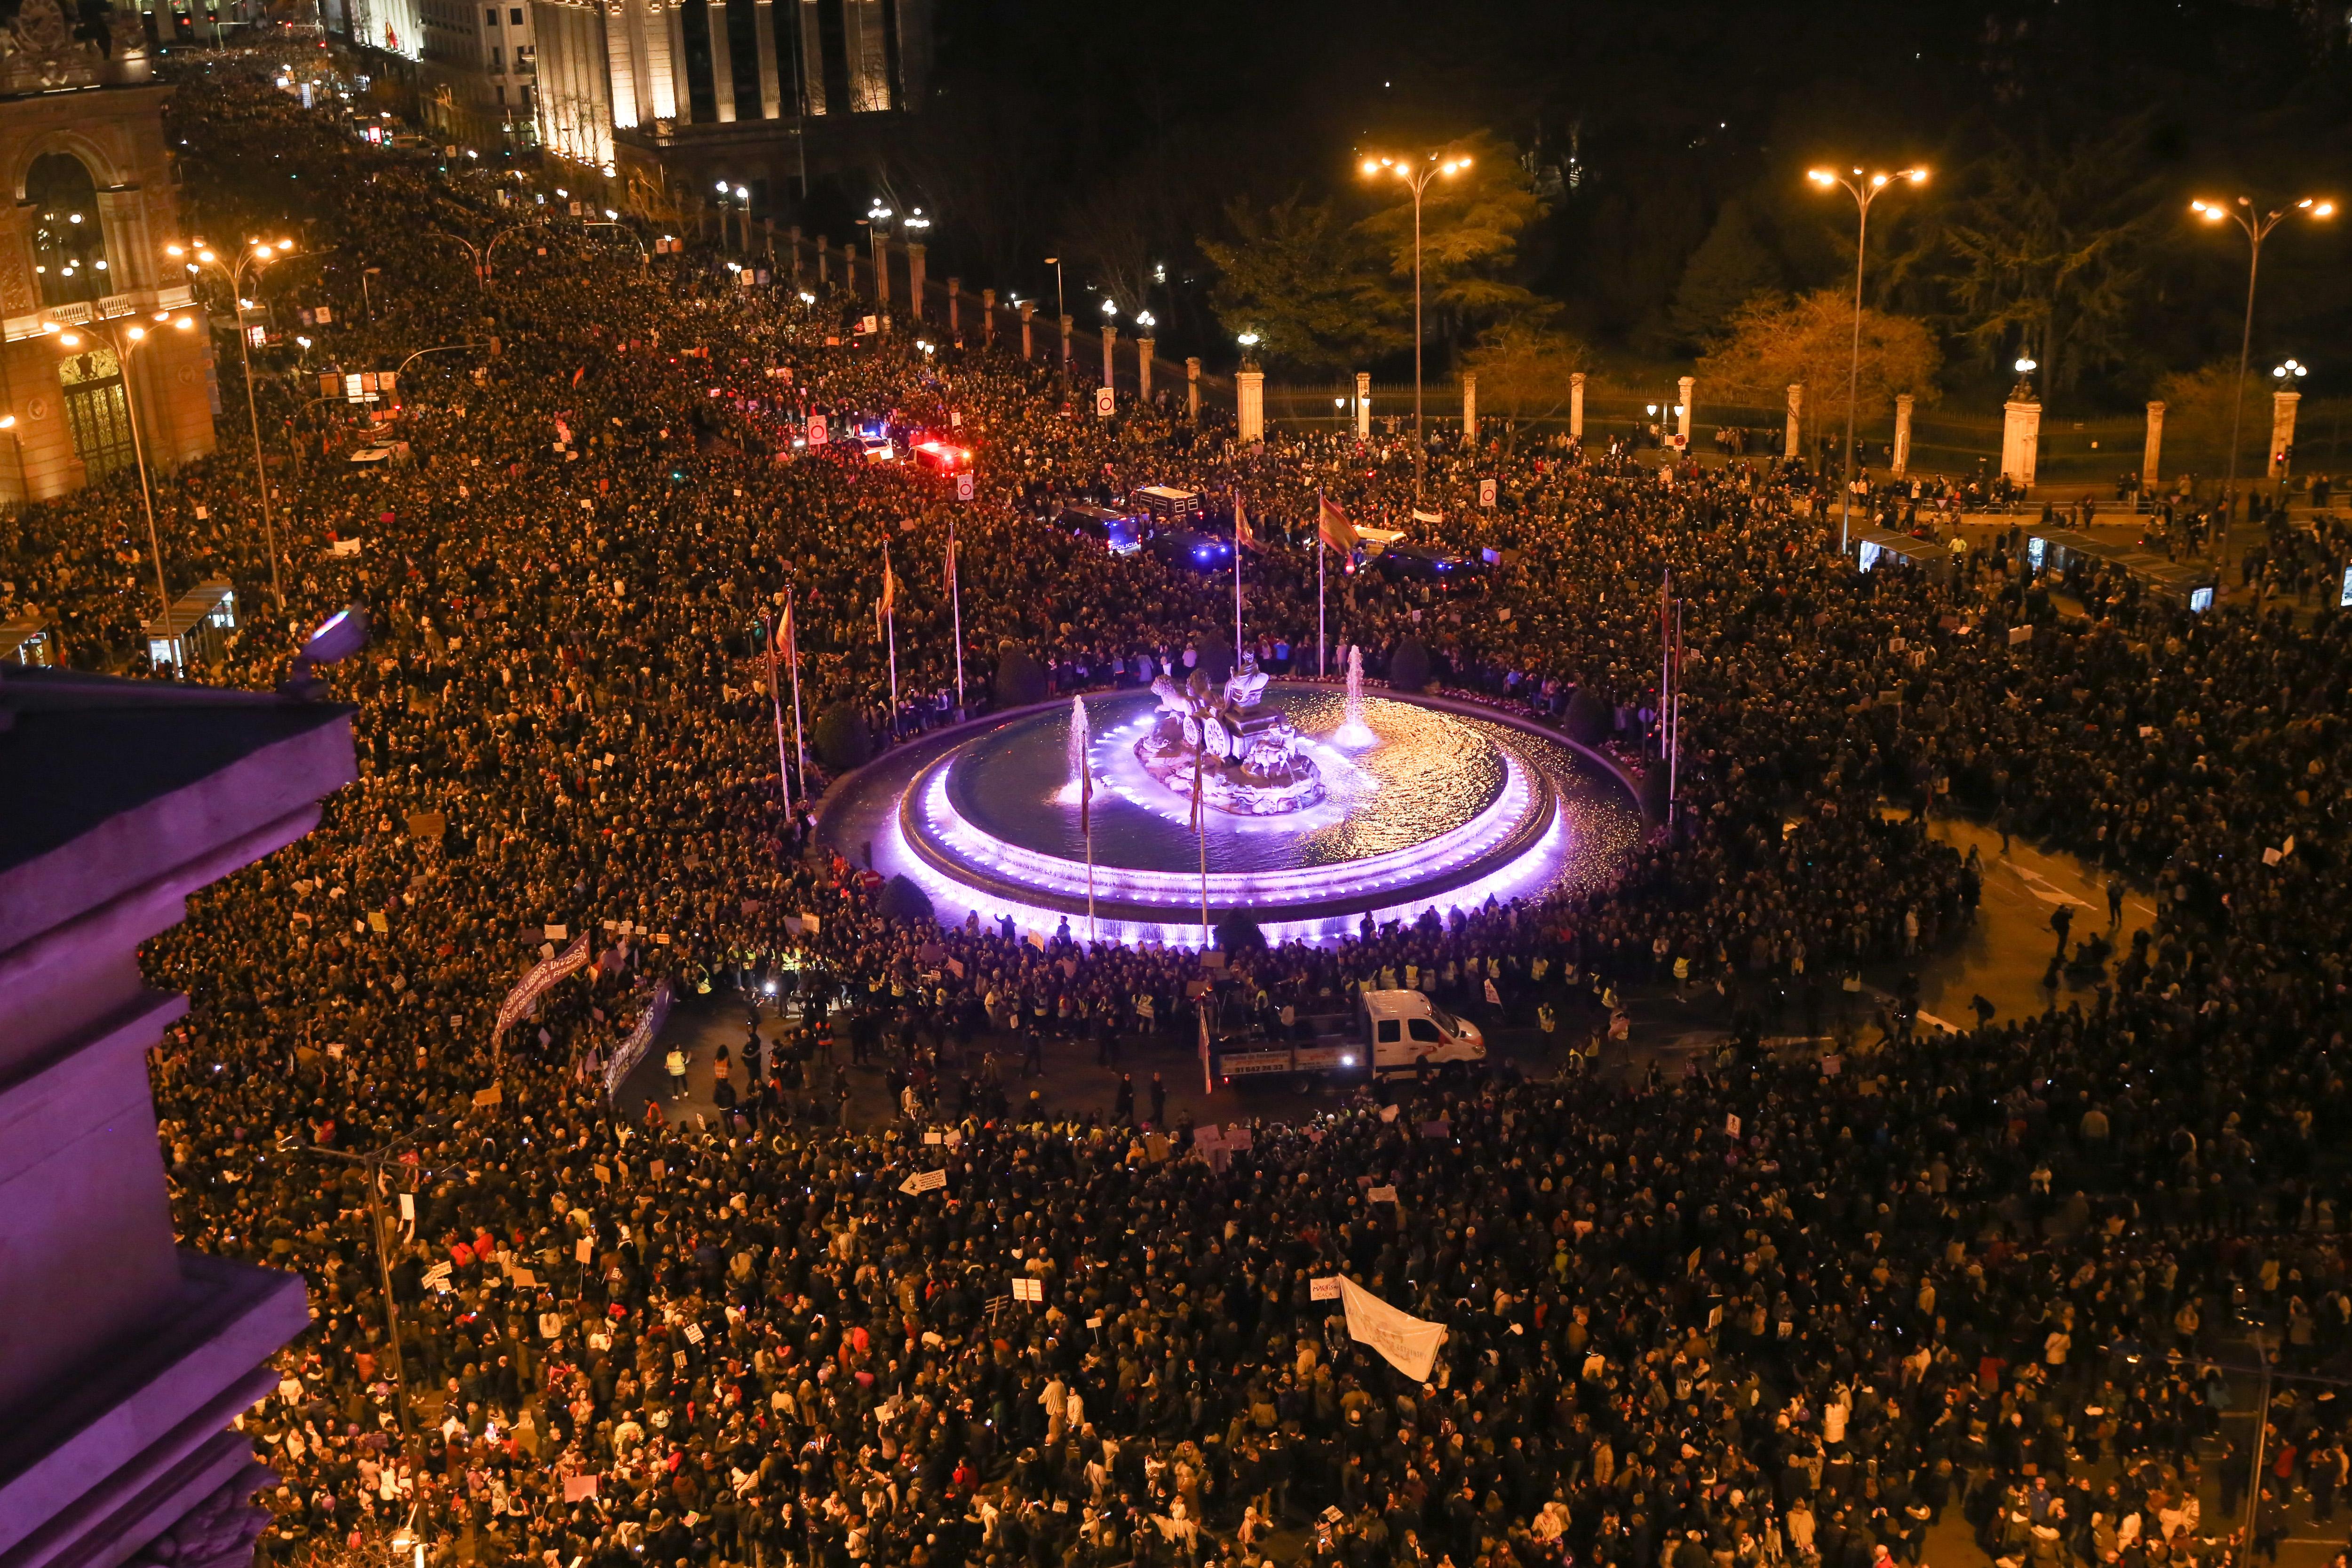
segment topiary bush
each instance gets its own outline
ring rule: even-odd
[[[996,702],[1000,708],[1010,708],[1044,701],[1048,694],[1047,675],[1041,662],[1024,647],[1007,641],[1000,647],[994,686]]]
[[[1393,689],[1409,692],[1421,691],[1429,684],[1432,669],[1430,656],[1424,645],[1418,638],[1407,637],[1400,641],[1391,654],[1389,666],[1389,683]]]
[[[837,775],[865,763],[873,756],[873,743],[863,715],[853,704],[840,701],[820,712],[814,727],[814,742],[818,757],[828,770]]]

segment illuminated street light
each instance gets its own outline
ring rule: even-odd
[[[134,379],[129,374],[133,355],[151,337],[147,327],[133,322],[121,327],[106,320],[89,322],[84,330],[112,350],[123,371],[122,388],[147,525],[159,596],[159,618],[168,624],[170,603],[152,500],[152,486],[145,460]],[[54,335],[64,349],[71,353],[80,349],[84,339],[79,333],[57,331],[55,323],[45,323],[44,331]],[[185,332],[195,325],[193,315],[184,314],[163,318],[175,329]]]
[[[1853,168],[1849,175],[1821,167],[1808,171],[1808,179],[1825,189],[1834,185],[1843,186],[1857,203],[1858,216],[1856,280],[1846,417],[1844,468],[1841,516],[1841,553],[1848,547],[1854,460],[1854,427],[1868,212],[1871,205],[1896,179],[1916,187],[1929,177],[1925,168],[1916,166],[1889,174],[1881,172],[1866,174],[1861,168]]]
[[[254,443],[257,498],[264,523],[273,599],[282,606],[284,600],[269,495],[244,315],[250,303],[246,295],[258,279],[263,268],[293,251],[295,242],[289,238],[274,242],[259,239],[249,240],[247,253],[229,262],[199,239],[191,242],[198,262],[216,272],[228,285],[237,306],[236,333],[248,404],[248,415]],[[174,257],[185,256],[188,247],[168,244],[165,253]]]
[[[1414,226],[1414,434],[1415,497],[1420,497],[1426,448],[1423,437],[1423,361],[1422,224],[1423,193],[1432,181],[1441,176],[1449,178],[1471,165],[1468,155],[1447,157],[1433,152],[1419,162],[1386,157],[1367,157],[1360,166],[1365,177],[1377,177],[1382,170],[1390,171],[1405,183],[1412,195]]]
[[[2249,240],[2250,251],[2247,294],[2242,332],[2241,354],[2233,394],[2233,406],[2221,527],[2217,537],[2217,563],[2226,571],[2229,540],[2234,510],[2244,384],[2247,374],[2261,248],[2264,240],[2289,213],[2300,213],[2316,221],[2334,217],[2336,205],[2331,199],[2305,196],[2290,206],[2258,214],[2251,198],[2242,195],[2233,205],[2201,198],[2192,199],[2190,209],[2210,225],[2227,218],[2237,223]]]

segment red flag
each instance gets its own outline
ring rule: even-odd
[[[572,384],[576,387],[584,375],[584,363],[577,368],[572,380]]]
[[[1352,552],[1360,540],[1355,528],[1341,508],[1325,497],[1318,495],[1318,535],[1323,543],[1343,553]]]
[[[796,642],[795,611],[793,603],[789,596],[785,605],[780,637],[783,644],[785,662],[796,669],[798,662]]]
[[[1261,541],[1250,525],[1246,518],[1243,499],[1236,493],[1234,499],[1234,521],[1236,548],[1258,549],[1262,547]]]

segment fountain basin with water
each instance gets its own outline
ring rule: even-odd
[[[1093,931],[1107,941],[1200,942],[1204,859],[1209,924],[1244,909],[1270,939],[1329,939],[1354,931],[1367,912],[1379,921],[1570,887],[1613,876],[1639,836],[1639,813],[1619,776],[1561,741],[1463,706],[1356,692],[1352,700],[1327,686],[1274,682],[1258,695],[1283,714],[1322,793],[1276,813],[1223,809],[1210,790],[1200,832],[1192,826],[1191,757],[1181,771],[1154,770],[1152,744],[1172,713],[1164,694],[1138,690],[1090,695],[1083,705],[1034,711],[896,753],[856,777],[825,810],[824,836],[855,858],[870,844],[875,870],[908,876],[927,892],[940,921],[959,924],[969,912],[1050,935],[1064,919],[1081,939],[1089,934],[1088,841],[1080,816],[1091,826]],[[1085,813],[1077,805],[1070,740],[1082,710],[1093,790]],[[1337,743],[1352,705],[1370,739],[1354,746]]]

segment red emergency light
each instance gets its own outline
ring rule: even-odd
[[[927,468],[944,474],[953,473],[970,466],[971,451],[935,439],[918,444],[914,448],[919,461]]]

